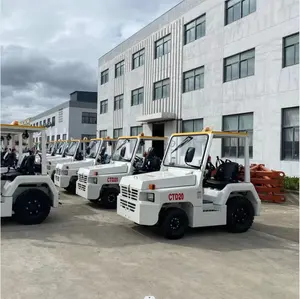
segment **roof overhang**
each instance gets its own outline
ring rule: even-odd
[[[165,112],[161,112],[152,114],[144,115],[137,117],[137,122],[141,122],[148,123],[159,121],[170,121],[176,119],[176,115],[175,113]]]

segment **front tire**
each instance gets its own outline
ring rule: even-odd
[[[235,198],[230,198],[227,203],[227,230],[232,233],[242,233],[248,231],[248,229],[252,226],[254,218],[254,209],[252,204],[247,198],[243,197],[233,197]]]
[[[110,188],[103,191],[101,198],[101,202],[105,208],[111,209],[115,209],[117,206],[117,197],[119,193],[116,189]]]
[[[165,238],[173,240],[182,238],[188,225],[188,219],[186,214],[183,210],[179,209],[170,209],[165,212],[162,217],[163,217],[162,221],[161,222],[161,231],[163,235]]]
[[[51,201],[48,195],[42,191],[38,189],[33,189],[22,192],[17,198],[14,207],[14,216],[17,222],[21,224],[28,225],[40,224],[47,218],[50,212],[51,206]]]

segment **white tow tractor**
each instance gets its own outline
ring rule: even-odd
[[[76,161],[80,161],[84,159],[85,146],[87,142],[89,142],[90,141],[86,139],[82,140],[75,139],[73,140],[67,141],[61,145],[63,146],[58,149],[62,148],[62,152],[59,152],[59,156],[58,157],[54,156],[47,159],[47,173],[51,178],[54,182],[54,178],[56,166],[59,163]],[[81,146],[83,143],[83,151],[81,150]]]
[[[19,148],[19,158],[18,163],[15,169],[8,169],[5,173],[1,173],[1,217],[9,217],[13,216],[19,223],[26,224],[38,224],[44,221],[47,217],[50,211],[51,207],[57,207],[59,203],[59,194],[54,184],[46,173],[46,153],[45,132],[46,128],[42,127],[33,126],[15,125],[1,124],[1,135],[12,135],[17,136],[21,145],[24,133],[28,136],[30,149],[33,145],[33,132],[41,132],[42,152],[42,174],[36,174],[34,166],[35,162],[35,154],[30,151],[26,154],[22,154],[22,147]]]
[[[118,139],[112,139],[108,137],[106,138],[101,138],[91,139],[89,146],[87,147],[84,160],[80,161],[66,162],[57,164],[55,172],[54,181],[56,186],[66,189],[70,193],[76,194],[76,182],[78,178],[78,172],[79,168],[98,165],[99,164],[106,164],[110,162],[111,155],[114,149],[115,144]]]
[[[118,214],[140,225],[149,226],[158,226],[160,231],[166,238],[177,239],[183,236],[187,227],[202,227],[226,225],[230,232],[239,233],[247,231],[252,225],[254,217],[260,214],[261,201],[253,185],[250,181],[249,152],[249,142],[247,133],[223,132],[215,132],[207,128],[201,132],[172,134],[162,164],[160,171],[147,174],[123,177],[120,183],[120,193],[118,197],[117,210]],[[243,181],[239,181],[239,164],[228,160],[223,161],[219,159],[215,167],[211,164],[209,154],[214,141],[221,147],[220,141],[224,141],[229,138],[239,138],[244,146],[244,160],[245,172]]]
[[[76,185],[76,194],[93,202],[99,202],[107,208],[116,208],[117,196],[119,193],[119,183],[122,177],[134,174],[151,172],[159,170],[162,157],[157,156],[159,149],[164,148],[164,144],[167,139],[166,137],[159,137],[145,136],[141,134],[138,136],[120,137],[117,142],[116,147],[109,164],[95,166],[84,168],[80,168],[78,172],[78,179]],[[145,149],[149,149],[146,153]]]

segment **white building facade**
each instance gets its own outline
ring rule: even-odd
[[[263,163],[270,168],[284,171],[288,175],[299,176],[299,0],[185,0],[103,56],[99,60],[98,101],[98,118],[97,127],[98,135],[133,135],[136,131],[151,135],[169,135],[175,132],[201,130],[204,126],[209,126],[216,130],[248,131],[251,136],[250,163]],[[243,145],[236,140],[229,140],[214,150],[216,155],[231,157],[236,160],[242,158]]]
[[[29,119],[29,123],[35,126],[47,126],[46,134],[47,136],[47,141],[66,140],[71,139],[94,138],[98,135],[96,134],[97,112],[97,92],[88,92],[76,91],[70,94],[70,100],[59,105]],[[34,135],[35,142],[39,142],[39,135]]]

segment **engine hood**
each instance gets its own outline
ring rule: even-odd
[[[175,187],[194,186],[196,183],[196,175],[191,173],[181,174],[177,173],[172,173],[168,171],[159,171],[155,172],[144,174],[123,177],[120,184],[126,186],[130,185],[130,187],[140,190],[149,190],[149,184],[155,184],[155,189],[170,188]]]
[[[95,160],[93,159],[86,159],[88,160],[78,161],[68,162],[64,162],[57,164],[56,168],[61,169],[67,169],[68,166],[68,169],[78,169],[82,167],[86,167],[91,166],[93,165]]]
[[[127,173],[128,169],[128,167],[126,163],[120,164],[111,163],[109,164],[103,164],[95,166],[93,166],[85,168],[80,168],[78,172],[78,174],[82,174],[88,176],[94,176],[94,172],[98,172],[98,175],[119,174],[117,173]]]
[[[51,162],[51,165],[60,163],[71,162],[73,158],[74,157],[66,157],[62,158],[63,157],[54,159],[48,161],[48,163]]]

